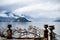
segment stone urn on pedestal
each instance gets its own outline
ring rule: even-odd
[[[7,39],[12,39],[12,30],[11,29],[12,25],[9,24],[7,27],[8,27],[7,34]]]
[[[47,27],[48,29],[48,24],[45,24],[44,27],[45,28],[44,33],[44,40],[48,40],[48,31]]]
[[[49,37],[50,35],[50,40],[53,40],[53,33],[52,35],[54,28],[55,30],[54,25],[52,25],[47,28],[50,30],[50,34]]]

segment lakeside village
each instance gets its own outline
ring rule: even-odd
[[[44,29],[37,28],[36,26],[28,25],[30,26],[26,29],[25,27],[25,29],[19,28],[17,26],[17,28],[13,30],[11,29],[12,25],[10,24],[8,24],[7,27],[8,28],[5,32],[5,30],[1,30],[1,27],[0,30],[0,40],[11,40],[9,39],[14,40],[57,40],[55,35],[57,34],[52,31],[55,29],[54,25],[50,25],[50,27],[48,24],[44,24]],[[16,33],[19,34],[18,37],[14,37],[14,36]]]

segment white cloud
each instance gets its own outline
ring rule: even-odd
[[[0,0],[0,6],[3,5],[9,5],[17,3],[21,4],[22,3],[26,3],[26,4],[30,2],[33,2],[35,0]]]
[[[0,17],[9,17],[5,14],[0,14]]]
[[[60,4],[53,3],[57,1],[58,0],[52,1],[54,0],[0,0],[0,6],[3,5],[11,5],[17,3],[22,5],[19,6],[23,6],[17,9],[12,13],[15,13],[17,15],[25,14],[29,15],[33,17],[45,16],[46,17],[55,17],[60,16],[59,14],[60,12],[57,11],[57,12],[53,10],[58,10],[60,8]],[[5,15],[4,13],[3,15]],[[39,11],[40,11],[40,12],[39,13]],[[49,11],[49,12],[48,13],[48,11]],[[53,12],[52,13],[52,11],[53,11]],[[2,15],[2,14],[1,13],[1,15]]]
[[[0,17],[9,17],[4,13],[7,11],[4,11],[0,12]]]
[[[58,10],[60,7],[58,4],[52,4],[52,3],[40,3],[41,4],[29,5],[29,6],[24,6],[24,7],[16,9],[14,12],[16,15],[20,15],[24,13],[27,14],[33,17],[45,16],[45,17],[50,17],[51,18],[52,17],[60,16],[56,14],[59,14],[59,12],[57,12],[55,13],[55,11],[54,10]],[[37,10],[42,10],[43,11],[38,13]],[[36,11],[35,10],[36,10]],[[34,11],[35,11],[35,12]],[[44,11],[45,11],[45,12]],[[49,11],[49,12],[48,12]],[[53,12],[52,11],[53,11]],[[36,12],[36,13],[35,12]],[[54,15],[54,16],[53,16]]]
[[[14,17],[12,13],[10,13],[9,12],[9,16],[8,15],[8,14],[4,14],[8,11],[3,11],[1,12],[0,13],[0,17],[8,17]]]
[[[56,1],[52,0],[0,0],[0,6],[3,5],[9,5],[17,3],[22,4],[30,4],[41,3],[51,2],[52,3],[59,3],[59,0],[54,0]]]
[[[60,7],[58,6],[60,5],[48,4],[34,4],[36,5],[31,5],[20,8],[19,8],[16,10],[14,11],[19,12],[24,12],[34,10],[38,9],[45,10],[55,10]]]

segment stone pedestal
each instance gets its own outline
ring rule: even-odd
[[[48,40],[48,28],[47,30],[48,26],[49,25],[44,25],[45,30],[44,31],[44,40]]]
[[[50,25],[52,26],[49,26],[50,34],[49,33],[50,39],[51,40],[53,40],[53,35],[52,35],[54,28],[55,30],[54,25]]]
[[[7,33],[7,39],[12,39],[12,32],[11,27],[12,27],[9,23]]]

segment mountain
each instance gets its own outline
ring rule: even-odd
[[[60,17],[59,17],[55,19],[54,22],[60,22]]]
[[[28,15],[22,14],[20,15],[28,19],[32,19],[34,18]]]
[[[26,18],[28,17],[23,17],[15,14],[9,11],[5,11],[4,14],[3,12],[1,17],[0,15],[0,22],[12,22],[10,21],[15,22],[31,22]],[[5,15],[6,15],[6,16],[5,17]]]
[[[32,22],[23,17],[21,17],[17,18],[14,22]]]
[[[8,22],[16,20],[15,18],[7,17],[0,17],[0,22]]]
[[[20,15],[31,21],[35,21],[33,20],[34,18],[29,15],[23,14]]]
[[[23,17],[20,17],[16,19],[17,18],[7,17],[0,17],[0,22],[32,22]]]
[[[36,18],[33,17],[29,15],[24,14],[18,15],[14,14],[16,13],[8,12],[6,12],[1,15],[3,16],[0,16],[0,21],[4,21],[9,22],[9,21],[18,22],[31,22],[29,21],[36,22],[50,22],[54,21],[54,18],[49,18],[40,16]],[[6,17],[2,15],[5,14],[6,16]],[[58,19],[58,21],[59,21],[59,20]]]
[[[60,22],[60,20],[55,20],[55,22]]]

